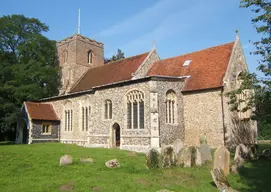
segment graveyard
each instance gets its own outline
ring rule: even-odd
[[[164,167],[158,168],[147,168],[148,163],[144,153],[137,153],[117,149],[87,148],[81,147],[74,145],[66,145],[58,143],[49,143],[45,144],[21,145],[2,145],[0,148],[0,162],[1,170],[0,175],[1,179],[0,181],[1,191],[9,192],[18,191],[24,192],[51,191],[108,191],[112,192],[117,191],[139,191],[154,192],[164,190],[179,192],[194,192],[192,191],[213,192],[218,191],[210,173],[213,168],[213,161],[207,161],[200,166],[196,164],[197,160],[195,159],[195,165],[185,166],[171,165],[167,158],[163,158]],[[271,181],[270,177],[271,167],[270,160],[264,159],[246,161],[237,175],[229,171],[227,178],[228,182],[233,189],[240,192],[270,191],[271,185]],[[59,165],[60,157],[67,154],[72,157],[72,164],[63,166]],[[109,168],[105,166],[105,162],[116,158],[119,164],[116,168]],[[234,154],[230,154],[231,159],[229,163],[232,163],[234,159]],[[267,145],[261,145],[260,149],[271,147]],[[169,155],[168,149],[163,151]],[[212,150],[212,158],[214,158],[214,150]]]

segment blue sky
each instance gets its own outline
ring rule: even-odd
[[[250,71],[254,72],[257,66],[257,58],[249,54],[255,47],[248,41],[260,39],[250,21],[253,15],[249,9],[239,8],[239,0],[136,0],[76,0],[77,1],[68,0],[1,0],[0,15],[23,14],[28,17],[34,17],[49,25],[50,31],[44,34],[50,39],[60,40],[76,33],[78,17],[78,10],[80,7],[81,13],[81,34],[90,38],[104,43],[105,49],[105,56],[108,57],[115,53],[119,47],[124,53],[126,57],[150,51],[155,40],[158,53],[162,59],[194,51],[213,46],[230,42],[235,40],[235,30],[239,29],[239,34]]]

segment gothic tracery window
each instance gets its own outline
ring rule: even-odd
[[[81,106],[81,115],[82,119],[81,117],[82,123],[82,131],[88,131],[89,127],[89,125],[91,113],[90,98],[88,97],[86,97],[82,99]]]
[[[166,123],[172,124],[176,124],[177,120],[176,122],[177,112],[177,105],[176,101],[177,101],[176,93],[172,90],[171,90],[166,93]]]
[[[112,101],[110,100],[106,100],[104,104],[104,119],[112,119]]]
[[[144,127],[144,94],[141,92],[137,90],[133,90],[126,95],[127,101],[127,128],[130,129],[143,129]]]
[[[72,131],[73,127],[73,113],[72,104],[73,103],[70,102],[66,103],[64,113],[64,130],[67,131]]]

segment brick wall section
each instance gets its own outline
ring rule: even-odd
[[[57,43],[59,62],[61,68],[62,76],[62,87],[60,90],[60,95],[66,94],[71,88],[86,72],[90,68],[100,66],[104,64],[104,51],[103,44],[87,38],[80,35],[75,35],[61,41]],[[92,64],[88,64],[88,52],[91,51],[93,55]],[[64,54],[67,50],[68,54],[68,58],[66,63],[64,63]]]
[[[216,147],[224,145],[223,123],[222,112],[221,98],[220,93],[221,95],[221,89],[214,90],[210,90],[184,94],[183,99],[184,108],[185,136],[185,142],[187,146],[194,145],[200,145],[200,138],[205,135],[207,139],[208,144],[212,147]]]
[[[183,97],[181,92],[182,86],[183,88],[184,82],[181,80],[175,82],[165,81],[158,81],[157,84],[157,89],[159,101],[159,116],[160,138],[160,145],[166,145],[173,144],[173,143],[176,139],[180,139],[184,142],[184,127],[183,106]],[[177,99],[177,115],[176,120],[177,120],[176,124],[172,124],[166,123],[166,94],[168,90],[172,90],[176,93]]]
[[[40,142],[59,141],[55,139],[58,139],[59,123],[60,122],[52,121],[48,122],[37,120],[33,120],[32,123],[32,143],[39,142]],[[42,132],[42,123],[51,123],[52,125],[52,131],[50,135],[43,135]]]

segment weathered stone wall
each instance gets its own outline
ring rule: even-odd
[[[85,73],[89,68],[101,66],[104,64],[104,53],[103,44],[90,39],[84,37],[80,35],[75,35],[60,41],[57,43],[59,62],[61,68],[62,76],[62,87],[60,90],[60,95],[65,94],[70,90],[73,86]],[[93,56],[92,57],[92,64],[88,64],[88,52],[91,51]],[[64,64],[64,53],[67,52],[68,56],[67,62]]]
[[[146,76],[153,63],[159,60],[160,60],[159,56],[156,49],[154,47],[146,58],[145,60],[141,65],[136,71],[133,75],[133,78],[131,79],[136,79],[141,78]]]
[[[159,101],[159,116],[160,138],[160,145],[166,145],[173,144],[173,143],[176,139],[180,139],[184,142],[184,135],[185,135],[184,131],[184,127],[183,106],[183,97],[181,92],[182,86],[183,88],[184,83],[182,80],[176,81],[172,81],[168,80],[170,81],[157,81],[157,90]],[[174,124],[166,123],[166,94],[169,90],[173,90],[176,94],[177,98],[177,113],[176,120]]]
[[[257,125],[256,121],[242,122],[239,117],[237,112],[230,110],[230,105],[228,104],[229,98],[225,96],[226,93],[236,89],[238,89],[238,77],[242,71],[247,73],[248,69],[239,38],[237,38],[235,43],[229,64],[227,71],[223,80],[224,82],[223,103],[223,107],[225,127],[226,133],[225,138],[226,136],[226,144],[229,149],[233,148],[237,145],[241,143],[255,143],[257,134]],[[251,113],[251,109],[250,111],[245,113]]]
[[[185,131],[185,144],[189,146],[192,145],[200,145],[200,138],[206,136],[208,144],[212,147],[217,147],[224,144],[223,119],[222,113],[221,96],[221,89],[212,89],[214,90],[199,91],[201,92],[186,93],[183,95]]]
[[[125,149],[139,151],[146,151],[151,143],[147,144],[151,136],[150,130],[149,99],[150,101],[149,92],[149,86],[148,82],[142,82],[140,83],[99,90],[92,94],[88,94],[81,96],[51,102],[56,112],[61,119],[60,141],[66,143],[77,143],[81,145],[87,145],[91,147],[112,147],[112,131],[114,123],[118,123],[120,127],[121,141],[120,148]],[[144,93],[144,112],[145,116],[144,121],[144,129],[127,129],[127,111],[126,94],[133,90],[138,90]],[[91,115],[89,119],[89,127],[88,131],[82,131],[82,118],[81,111],[82,103],[86,97],[89,101],[89,105],[91,106]],[[65,131],[64,124],[65,121],[64,116],[65,105],[68,101],[72,103],[73,116],[72,127],[72,131]],[[108,99],[112,101],[112,119],[104,119],[104,102]],[[137,138],[132,140],[131,138]]]
[[[59,122],[53,121],[48,121],[32,120],[32,139],[32,143],[39,142],[43,142],[58,141],[59,127]],[[42,123],[50,123],[52,126],[51,134],[42,134]]]

